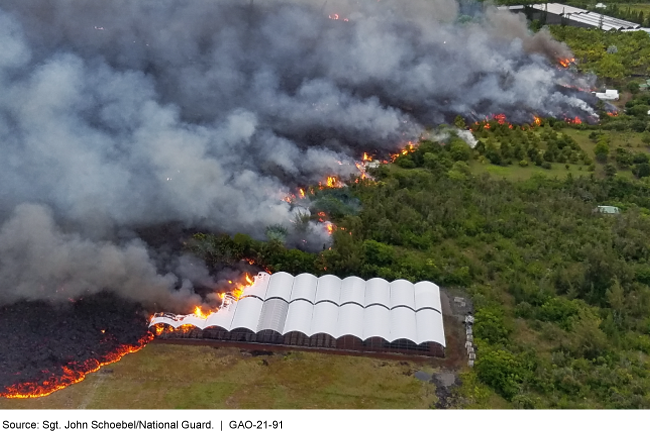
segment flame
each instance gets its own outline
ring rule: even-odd
[[[63,373],[61,376],[51,373],[49,379],[39,382],[27,382],[5,388],[6,392],[0,393],[0,397],[7,398],[35,398],[47,396],[57,391],[84,380],[88,374],[96,372],[102,367],[119,361],[124,355],[136,352],[141,349],[154,338],[154,333],[147,332],[147,334],[137,341],[139,343],[132,345],[128,344],[122,345],[103,356],[97,359],[90,359],[83,362],[73,361],[62,367]],[[155,331],[159,331],[158,326]]]
[[[340,188],[344,186],[344,185],[337,177],[333,176],[328,176],[324,182],[319,182],[319,189],[322,190],[325,188]]]
[[[539,126],[541,125],[542,121],[540,117],[536,116],[534,116],[534,122],[533,120],[534,125]]]
[[[335,14],[337,13],[329,15],[328,14],[328,18],[334,20],[339,20],[340,18],[339,14]],[[347,22],[350,20],[347,18],[343,18],[344,23],[345,22]]]
[[[607,116],[608,115],[612,117],[615,117],[619,115],[618,112],[607,112]]]
[[[558,60],[559,63],[562,67],[567,68],[572,64],[575,63],[575,58],[562,58]]]
[[[327,229],[329,235],[332,235],[333,231],[335,230],[336,226],[330,222],[329,221],[326,225],[326,229]]]
[[[304,198],[306,197],[304,189],[300,188],[299,191],[300,198]]]
[[[201,306],[196,306],[193,313],[196,316],[203,319],[207,319],[208,316],[217,311],[215,310],[208,310],[207,312],[203,312]]]
[[[570,124],[575,124],[577,125],[582,124],[582,120],[578,117],[577,116],[572,119],[570,118],[565,118],[565,121]]]
[[[371,162],[373,161],[372,157],[371,157],[366,153],[364,152],[363,156],[363,160],[361,161],[367,162],[365,161]]]
[[[502,125],[506,123],[506,115],[504,114],[497,114],[492,116],[500,125]]]
[[[391,159],[391,162],[394,162],[399,156],[404,155],[409,155],[407,154],[412,153],[416,150],[416,146],[413,143],[409,141],[405,147],[398,153],[392,154],[390,155]]]
[[[236,282],[228,281],[235,286],[226,292],[218,293],[218,297],[222,300],[222,306],[231,304],[240,300],[246,288],[253,285],[255,281],[253,277],[247,273],[245,273],[241,282]],[[159,336],[168,332],[172,332],[185,334],[189,333],[195,329],[195,326],[189,324],[185,324],[175,328],[169,325],[161,323],[153,325],[153,331],[152,336]],[[211,310],[205,313],[200,306],[196,306],[192,314],[200,318],[205,319],[210,315],[218,311],[220,309]],[[270,270],[266,272],[270,274]],[[155,314],[150,320],[154,318]]]

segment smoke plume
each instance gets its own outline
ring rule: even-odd
[[[449,121],[457,114],[476,119],[505,112],[512,121],[530,122],[532,115],[590,115],[593,110],[579,97],[559,93],[557,83],[568,75],[555,65],[556,58],[570,53],[546,34],[530,35],[523,20],[494,12],[476,15],[474,20],[458,22],[458,4],[452,0],[398,2],[394,0],[329,1],[131,0],[4,0],[0,9],[0,125],[0,300],[56,299],[109,289],[136,300],[173,303],[178,299],[194,301],[188,281],[175,293],[187,270],[205,280],[206,273],[189,266],[177,266],[175,276],[161,271],[147,246],[133,235],[133,229],[178,221],[181,225],[231,233],[241,231],[261,239],[269,225],[289,225],[294,211],[280,199],[294,187],[320,181],[326,176],[355,174],[354,161],[365,151],[390,152],[419,137],[424,128]],[[319,247],[327,233],[315,228],[310,238]]]

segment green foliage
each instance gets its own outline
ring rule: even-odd
[[[506,343],[508,338],[512,331],[512,326],[506,323],[504,310],[499,307],[491,306],[477,310],[475,317],[474,334],[475,332],[476,337],[490,344],[502,344]]]
[[[577,316],[579,312],[579,306],[577,302],[560,297],[553,297],[540,306],[538,310],[537,318],[543,321],[550,321],[558,323],[564,330],[571,330],[572,322],[575,316]]]
[[[521,363],[513,353],[502,349],[497,349],[487,346],[480,351],[475,367],[479,379],[491,387],[498,393],[507,399],[511,399],[520,392],[526,373]]]
[[[610,148],[604,135],[598,141],[594,149],[594,152],[596,156],[596,160],[602,163],[606,162],[609,154]]]
[[[579,70],[586,72],[594,72],[600,76],[609,80],[618,80],[636,74],[646,74],[650,69],[650,36],[644,32],[605,32],[598,29],[588,29],[569,26],[550,26],[550,30],[553,36],[561,41],[566,42],[571,48],[577,60]],[[610,46],[615,46],[617,50],[607,50]],[[612,12],[608,8],[608,14]]]
[[[458,128],[460,129],[464,129],[467,127],[466,123],[464,119],[461,115],[457,115],[454,121],[454,125]]]
[[[453,160],[457,162],[460,161],[469,161],[471,158],[471,151],[469,147],[463,140],[459,139],[452,139],[450,143],[450,149],[449,151]]]
[[[616,166],[615,166],[612,164],[607,164],[605,167],[605,175],[609,178],[611,178],[615,176],[617,172]]]
[[[376,182],[353,184],[341,198],[335,189],[315,199],[329,195],[345,205],[356,199],[361,203],[354,215],[346,214],[333,220],[346,230],[334,231],[332,248],[319,253],[308,253],[288,248],[278,241],[259,241],[243,235],[228,236],[197,234],[187,245],[214,268],[247,259],[275,271],[337,275],[432,281],[444,287],[461,286],[470,293],[476,308],[474,329],[477,355],[472,388],[461,389],[473,397],[473,405],[484,406],[494,397],[485,389],[485,384],[517,408],[629,408],[650,407],[650,364],[646,355],[650,348],[650,228],[650,182],[627,177],[597,178],[584,171],[562,181],[538,175],[520,183],[470,174],[466,161],[453,161],[451,147],[425,141],[407,158],[415,167],[408,169],[398,164],[383,166],[375,171]],[[514,156],[517,142],[525,139],[527,148],[542,150],[552,143],[559,155],[574,146],[559,132],[543,127],[534,131],[504,132],[501,139],[512,133],[509,150]],[[631,150],[614,148],[611,162],[637,168],[650,164]],[[620,215],[603,215],[592,212],[596,206],[605,204],[621,207]],[[490,131],[483,146],[500,152],[499,143]],[[600,142],[604,135],[599,133],[591,138]]]

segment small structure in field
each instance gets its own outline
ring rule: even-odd
[[[617,207],[613,206],[601,205],[602,206],[597,206],[593,211],[598,213],[607,214],[620,214],[620,209]]]

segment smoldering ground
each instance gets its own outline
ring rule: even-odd
[[[580,96],[557,92],[557,81],[575,80],[556,66],[556,58],[569,56],[568,49],[545,34],[530,35],[522,18],[490,12],[468,22],[458,23],[458,5],[452,0],[418,1],[345,1],[113,0],[4,0],[0,9],[0,132],[0,300],[71,298],[107,289],[136,300],[170,304],[194,302],[191,278],[184,279],[182,266],[161,271],[148,246],[139,240],[134,229],[174,221],[184,226],[263,237],[269,225],[290,225],[293,210],[281,199],[293,187],[322,180],[327,175],[347,175],[355,173],[354,161],[365,151],[389,152],[418,137],[425,127],[449,121],[457,114],[479,117],[505,112],[511,120],[530,121],[533,115],[589,115],[593,112]],[[306,239],[321,247],[328,234],[316,225]]]

